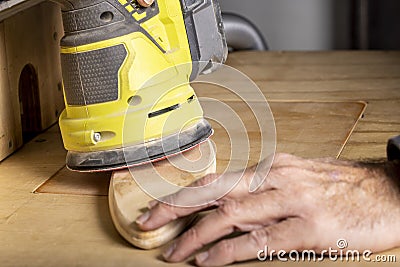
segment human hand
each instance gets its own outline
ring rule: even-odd
[[[245,232],[241,236],[220,241],[205,252],[195,255],[196,264],[200,266],[215,266],[257,258],[257,252],[267,246],[271,250],[299,251],[313,249],[318,253],[330,247],[335,248],[337,240],[344,238],[348,243],[347,249],[370,250],[374,252],[385,250],[400,245],[400,171],[397,163],[386,163],[366,164],[340,161],[333,159],[320,159],[310,160],[284,154],[280,154],[275,157],[271,170],[261,187],[255,193],[249,193],[249,185],[252,178],[260,173],[255,173],[255,167],[247,169],[243,178],[237,186],[226,196],[206,206],[191,208],[182,208],[156,202],[150,202],[151,211],[139,218],[137,222],[142,230],[153,230],[175,219],[215,206],[215,210],[209,213],[165,250],[163,257],[167,262],[179,262],[183,261],[206,245],[234,232]],[[194,184],[194,186],[206,185],[218,178],[218,175],[208,175]],[[176,194],[169,196],[170,204],[187,196],[184,189]],[[235,173],[223,176],[214,186],[224,188],[224,179],[235,179]],[[210,194],[209,188],[201,194],[195,196],[200,199]]]
[[[152,5],[154,2],[154,0],[137,0],[137,1],[139,4],[140,5],[144,7],[148,7]]]

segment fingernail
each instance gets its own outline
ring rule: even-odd
[[[209,256],[209,253],[208,252],[205,252],[201,253],[197,255],[196,254],[196,258],[195,256],[197,262],[200,263],[204,262]]]
[[[142,225],[149,220],[151,214],[150,211],[148,211],[146,212],[137,218],[135,222],[139,225]]]
[[[149,5],[153,4],[153,0],[144,0],[144,2],[145,2]]]
[[[158,201],[157,200],[153,200],[149,202],[148,203],[148,208],[151,209],[157,205]]]
[[[174,251],[176,247],[176,243],[175,242],[167,248],[163,253],[163,255],[162,253],[164,259],[168,259],[172,254]]]

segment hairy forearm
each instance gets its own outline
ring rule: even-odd
[[[373,176],[377,176],[382,179],[382,183],[389,184],[390,188],[394,190],[400,199],[400,160],[393,161],[379,160],[367,160],[369,161],[356,162],[354,167],[358,167],[367,169]]]
[[[400,246],[400,163],[393,161],[346,161],[334,159],[305,159],[286,154],[276,154],[273,160],[269,158],[246,170],[245,176],[229,194],[219,200],[218,206],[170,246],[164,256],[167,261],[172,262],[183,261],[204,245],[236,231],[242,231],[243,235],[217,243],[204,253],[196,257],[196,263],[201,266],[216,266],[255,258],[258,250],[267,246],[275,251],[284,250],[288,251],[310,249],[321,251],[335,244],[339,238],[345,238],[349,245],[348,249],[369,250],[377,252]],[[173,218],[186,216],[188,209],[181,209],[163,204],[158,204],[151,209],[152,215],[146,225],[154,225],[162,218]],[[249,190],[251,182],[262,183],[255,193]],[[231,180],[242,173],[224,173],[225,178]],[[224,188],[225,183],[215,183],[213,192],[218,192],[219,187]],[[177,198],[185,196],[194,197],[188,194],[175,194]],[[210,177],[206,177],[199,181],[209,183]],[[209,189],[203,194],[210,194]]]

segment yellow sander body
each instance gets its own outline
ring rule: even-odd
[[[147,8],[140,7],[135,1],[119,0],[106,0],[98,1],[78,0],[76,1],[64,1],[63,16],[65,35],[61,42],[61,53],[65,102],[66,107],[60,117],[60,127],[65,147],[68,151],[67,165],[70,169],[80,171],[96,171],[113,170],[157,160],[187,150],[207,140],[212,133],[211,125],[203,118],[203,112],[199,102],[189,82],[201,74],[212,71],[218,63],[223,63],[227,55],[227,51],[219,6],[215,0],[159,0]]]

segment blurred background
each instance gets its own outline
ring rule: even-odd
[[[258,27],[268,44],[270,50],[321,50],[344,49],[361,49],[400,50],[400,0],[247,0],[220,0],[222,11],[239,14],[247,18]]]

